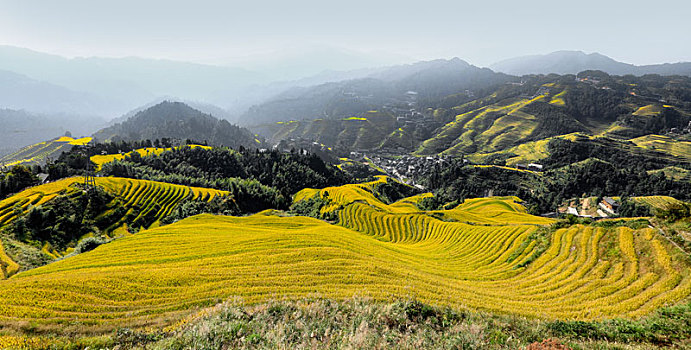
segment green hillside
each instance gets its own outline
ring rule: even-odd
[[[275,139],[286,139],[299,137],[309,139],[313,139],[317,142],[343,149],[372,149],[379,148],[388,135],[395,129],[396,118],[390,113],[375,111],[368,111],[361,116],[344,118],[339,120],[327,119],[322,119],[302,121],[276,122],[279,127],[272,137]]]
[[[482,163],[490,159],[503,159],[507,165],[514,166],[519,163],[526,164],[532,162],[540,163],[550,156],[549,143],[554,140],[565,140],[575,143],[626,153],[632,156],[642,156],[680,164],[691,163],[691,142],[672,138],[673,137],[652,134],[628,140],[605,135],[591,136],[584,133],[572,133],[564,135],[559,135],[536,141],[529,141],[500,151],[490,152],[479,152],[468,155],[467,158],[475,162]]]

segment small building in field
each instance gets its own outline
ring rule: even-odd
[[[620,206],[619,202],[614,199],[610,197],[604,197],[602,201],[599,203],[599,207],[603,209],[603,210],[612,214],[617,214]]]
[[[528,164],[528,169],[534,171],[542,171],[543,169],[543,165],[535,163],[532,163]]]

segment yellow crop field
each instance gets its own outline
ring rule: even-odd
[[[560,106],[565,106],[565,104],[564,95],[568,92],[565,90],[553,96],[550,102],[549,103],[553,105]]]
[[[96,177],[96,184],[104,189],[120,201],[115,203],[126,209],[124,214],[113,214],[112,209],[101,216],[120,215],[114,218],[115,223],[105,229],[102,233],[110,235],[117,235],[127,232],[126,227],[127,222],[147,227],[155,227],[159,225],[158,221],[171,213],[179,202],[187,198],[202,200],[210,200],[217,196],[226,196],[228,192],[211,189],[183,186],[151,181],[109,177]],[[30,188],[10,197],[0,201],[0,228],[11,223],[16,219],[17,211],[24,213],[32,206],[38,206],[48,202],[56,196],[82,190],[74,184],[81,182],[83,178],[70,178]],[[2,271],[0,278],[5,278],[14,274],[19,270],[19,266],[5,253],[0,243],[0,267]],[[43,247],[43,251],[48,255],[57,258],[71,252],[58,252],[48,245]]]
[[[62,136],[54,141],[54,142],[63,143],[67,143],[73,145],[85,145],[92,141],[92,137],[87,137],[76,139],[66,136]]]
[[[652,229],[608,228],[578,225],[552,231],[546,251],[535,258],[536,243],[528,238],[553,220],[528,215],[515,197],[474,198],[448,211],[423,212],[414,205],[425,194],[385,205],[372,192],[390,179],[381,176],[374,182],[300,191],[295,197],[296,202],[317,196],[331,202],[322,209],[337,213],[338,223],[332,224],[312,218],[276,216],[269,211],[247,217],[229,217],[204,214],[122,238],[85,253],[15,275],[0,283],[0,326],[11,329],[29,323],[59,332],[103,332],[119,327],[167,326],[200,309],[236,297],[248,305],[278,298],[300,298],[312,296],[339,299],[360,295],[379,300],[413,297],[432,304],[549,319],[572,319],[587,320],[618,317],[636,318],[691,295],[691,270],[688,263]],[[112,186],[123,193],[136,193],[135,183],[120,185],[126,179],[102,179],[104,187]]]
[[[138,153],[143,157],[153,155],[157,155],[163,153],[163,152],[172,150],[172,148],[152,147],[137,149],[131,152],[124,154],[117,154],[95,155],[90,157],[91,161],[96,165],[98,171],[103,166],[101,165],[117,160],[121,160],[125,158],[125,156],[130,155],[134,152]],[[211,148],[210,146],[198,145],[195,144],[191,145],[185,145],[180,147],[198,148],[199,147],[207,149]]]
[[[448,217],[452,218],[456,221],[461,222],[483,224],[498,224],[502,225],[519,224],[527,224],[546,225],[551,224],[554,220],[542,217],[535,216],[528,214],[524,207],[518,203],[521,201],[516,197],[493,197],[491,198],[486,198],[468,199],[455,208],[450,210],[438,211]]]
[[[668,166],[661,169],[653,170],[648,171],[649,174],[662,173],[667,177],[671,178],[678,181],[686,180],[687,181],[691,181],[691,171],[680,167],[674,166]]]
[[[27,146],[13,153],[0,157],[0,166],[12,166],[22,164],[38,164],[50,157],[58,157],[63,151],[68,151],[75,145],[84,145],[89,143],[93,139],[90,137],[76,139],[64,136],[50,141],[46,141]]]
[[[659,105],[647,105],[639,108],[634,112],[632,114],[635,116],[654,116],[659,115],[662,111],[662,107]]]

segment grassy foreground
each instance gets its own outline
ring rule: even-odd
[[[167,328],[137,330],[122,328],[102,336],[82,337],[35,335],[20,336],[0,335],[0,347],[16,349],[286,349],[538,349],[563,349],[546,345],[562,345],[572,349],[627,349],[684,348],[691,346],[691,303],[663,309],[638,321],[616,320],[603,322],[557,321],[542,322],[516,316],[505,316],[435,307],[410,299],[382,303],[362,298],[355,298],[337,301],[315,297],[295,301],[275,300],[247,307],[238,299],[202,311]]]

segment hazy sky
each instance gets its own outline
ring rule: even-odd
[[[621,61],[637,64],[691,61],[691,0],[624,1],[592,0],[568,1],[492,1],[488,0],[466,1],[387,1],[365,0],[230,1],[196,0],[192,1],[158,0],[0,0],[0,44],[18,46],[68,56],[134,56],[179,59],[202,62],[217,62],[255,54],[320,45],[325,45],[357,51],[425,59],[457,56],[477,65],[486,65],[505,58],[567,49],[599,52]]]

